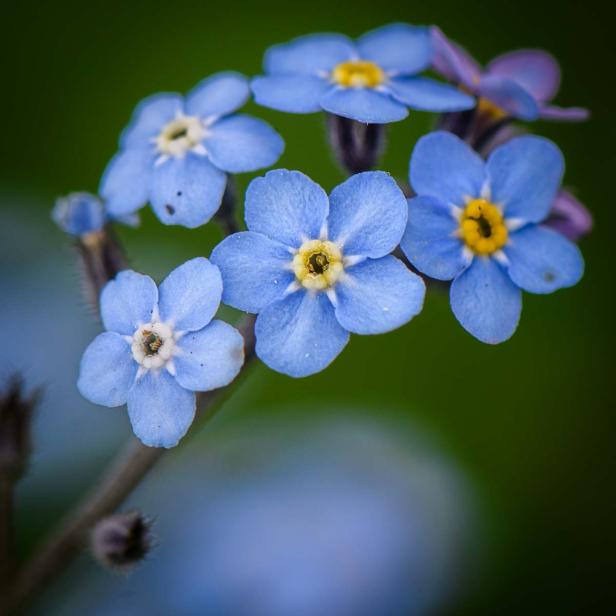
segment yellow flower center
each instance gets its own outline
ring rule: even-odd
[[[293,269],[299,283],[308,289],[323,290],[332,287],[343,272],[343,264],[342,253],[336,244],[323,240],[308,240],[296,252],[293,259]]]
[[[467,247],[477,255],[489,255],[499,250],[507,243],[508,233],[501,210],[495,205],[483,199],[474,199],[467,204],[460,221],[460,235]]]
[[[156,138],[156,143],[158,151],[163,155],[181,157],[188,151],[199,145],[205,135],[205,129],[201,121],[198,117],[190,116],[180,116],[165,125],[160,133]]]
[[[478,102],[477,109],[479,114],[487,116],[495,121],[505,118],[509,114],[489,100],[483,97],[479,97]]]
[[[357,60],[344,62],[337,65],[332,72],[332,77],[333,81],[344,87],[365,87],[374,88],[382,84],[386,80],[386,76],[384,72],[376,63],[368,61]]]

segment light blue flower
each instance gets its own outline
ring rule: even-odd
[[[52,219],[64,232],[77,237],[100,231],[109,219],[113,219],[109,215],[101,199],[95,195],[85,192],[76,192],[57,199],[51,214]],[[139,221],[137,213],[115,218],[115,220],[131,226],[136,226]]]
[[[271,47],[266,53],[264,63],[265,76],[256,77],[251,83],[256,102],[267,107],[293,113],[310,113],[322,110],[365,123],[387,123],[402,120],[408,115],[408,108],[436,112],[449,112],[469,109],[475,106],[475,99],[457,88],[416,75],[430,66],[433,56],[432,40],[429,28],[400,24],[392,24],[367,33],[354,42],[340,34],[319,34],[300,37],[288,43]]]
[[[433,278],[453,281],[450,291],[452,311],[463,327],[481,341],[494,344],[507,340],[515,331],[522,311],[521,290],[539,294],[550,293],[560,288],[573,286],[582,278],[584,266],[583,259],[577,246],[558,233],[540,224],[546,219],[559,189],[564,169],[563,157],[556,145],[544,138],[529,136],[516,138],[494,150],[486,163],[464,142],[450,133],[435,132],[420,139],[411,158],[410,181],[417,196],[409,201],[408,225],[400,246],[411,263],[420,271]]]
[[[244,342],[239,332],[225,322],[212,320],[220,304],[222,285],[219,269],[202,257],[190,260],[171,272],[158,289],[151,278],[130,270],[123,271],[102,290],[101,297],[101,316],[106,332],[98,335],[85,351],[81,363],[78,387],[83,396],[94,403],[111,407],[127,404],[129,416],[135,434],[146,446],[174,447],[187,431],[194,417],[196,401],[195,391],[207,391],[227,385],[238,374],[244,359]]]
[[[285,149],[283,139],[265,121],[246,115],[231,115],[247,101],[250,91],[246,78],[236,73],[226,72],[216,74],[199,83],[185,98],[177,94],[158,94],[145,99],[137,106],[131,122],[121,135],[120,150],[108,165],[101,182],[100,193],[105,200],[110,213],[116,216],[134,212],[149,202],[161,222],[195,228],[209,221],[221,204],[228,173],[250,172],[273,165]]]
[[[368,172],[355,175],[334,189],[329,198],[322,188],[298,171],[274,170],[250,183],[246,194],[245,215],[248,231],[229,236],[214,249],[211,259],[220,269],[224,280],[223,301],[237,309],[259,314],[255,327],[257,355],[271,368],[294,377],[306,376],[324,370],[342,350],[349,340],[349,332],[364,334],[382,333],[399,327],[421,311],[425,291],[424,282],[390,254],[400,242],[406,224],[407,210],[404,195],[391,177],[383,172]]]

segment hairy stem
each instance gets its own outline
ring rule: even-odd
[[[18,573],[14,586],[11,608],[16,610],[37,595],[60,575],[79,554],[87,542],[89,532],[100,519],[115,511],[166,453],[167,449],[147,447],[132,437],[130,443],[112,462],[96,486],[73,511],[60,524],[51,534],[40,549]],[[237,383],[237,378],[231,385],[217,390],[199,394],[197,400],[199,415],[191,428],[189,435],[195,433],[199,427],[212,419]],[[245,362],[241,374],[246,374],[246,368],[254,357],[254,316],[245,316],[238,328],[245,340]]]
[[[88,301],[98,311],[100,293],[107,282],[115,277],[121,271],[128,267],[126,257],[111,225],[108,225],[101,230],[81,236],[76,239],[76,248],[79,255],[85,279],[85,289]]]

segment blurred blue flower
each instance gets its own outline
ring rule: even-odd
[[[475,533],[476,513],[473,495],[461,470],[436,447],[403,423],[389,428],[351,416],[336,417],[336,409],[327,409],[326,420],[295,406],[277,414],[275,422],[264,420],[260,412],[248,428],[227,426],[170,468],[160,469],[166,474],[140,492],[139,504],[157,513],[155,531],[161,543],[131,576],[122,580],[100,573],[71,587],[56,599],[65,613],[101,616],[164,614],[183,616],[373,616],[415,616],[448,612],[470,581],[483,547]],[[283,417],[309,417],[309,422],[291,423]]]
[[[463,48],[448,39],[439,28],[433,27],[432,34],[435,52],[433,62],[434,69],[446,78],[480,97],[479,109],[497,117],[509,115],[524,120],[531,121],[539,118],[552,120],[581,121],[588,118],[589,113],[587,109],[577,107],[571,108],[561,108],[550,104],[560,87],[560,68],[555,58],[544,50],[518,50],[501,55],[491,61],[485,69]]]
[[[74,236],[81,236],[101,230],[108,220],[112,219],[134,227],[139,223],[138,213],[131,214],[114,218],[110,217],[101,199],[95,195],[85,192],[74,192],[57,199],[51,214],[52,219],[62,231]]]
[[[256,77],[251,83],[256,102],[267,107],[293,113],[310,113],[322,110],[365,123],[387,123],[402,120],[408,115],[408,108],[437,112],[466,110],[475,106],[475,99],[455,88],[416,74],[430,66],[433,50],[429,28],[400,24],[392,24],[366,33],[355,42],[340,34],[318,34],[301,37],[288,43],[271,47],[266,53],[264,63],[265,76]]]
[[[244,359],[243,338],[233,327],[221,321],[212,319],[219,307],[222,290],[220,271],[205,258],[195,258],[173,270],[158,288],[150,277],[128,270],[122,272],[104,288],[101,294],[101,316],[106,332],[98,335],[85,351],[81,362],[78,389],[85,398],[97,404],[112,407],[127,404],[129,416],[135,435],[146,445],[160,447],[174,447],[188,429],[194,417],[196,400],[194,391],[206,391],[226,385],[238,374]]]
[[[579,249],[562,235],[540,224],[546,219],[559,189],[564,169],[561,151],[549,140],[532,136],[518,137],[495,149],[486,163],[463,141],[448,132],[435,132],[420,139],[413,153],[410,166],[410,181],[417,196],[409,201],[409,222],[400,246],[411,263],[420,271],[433,278],[453,281],[450,292],[452,310],[463,327],[481,341],[494,344],[508,339],[516,330],[521,310],[521,290],[542,294],[575,285],[583,275],[584,263]]]
[[[236,73],[226,72],[216,74],[199,83],[185,98],[173,93],[158,94],[145,99],[137,106],[131,122],[121,135],[120,150],[108,165],[101,182],[100,193],[112,215],[117,216],[135,212],[149,201],[160,222],[194,228],[207,222],[219,208],[227,181],[226,174],[254,171],[274,164],[282,154],[284,142],[277,132],[262,120],[246,115],[230,115],[247,101],[250,91],[246,78]]]
[[[329,198],[322,188],[299,171],[275,170],[251,182],[246,193],[245,218],[249,230],[226,237],[214,250],[210,259],[220,268],[224,280],[223,301],[238,309],[259,314],[255,327],[257,355],[271,368],[294,377],[306,376],[324,370],[342,350],[349,340],[349,332],[364,334],[384,333],[402,325],[421,311],[425,291],[424,282],[390,254],[398,245],[406,224],[407,210],[404,196],[394,180],[383,171],[356,174],[334,189]]]

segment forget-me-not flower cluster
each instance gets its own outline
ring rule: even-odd
[[[443,113],[441,126],[449,128],[420,138],[411,155],[410,182],[414,196],[408,200],[391,174],[369,169],[351,176],[329,193],[301,172],[277,168],[251,181],[246,191],[244,213],[247,230],[227,235],[211,253],[211,262],[200,256],[175,269],[158,288],[149,276],[124,270],[101,291],[100,303],[104,332],[93,341],[82,358],[78,387],[87,400],[110,407],[126,404],[134,432],[147,446],[172,447],[186,434],[195,414],[197,393],[228,385],[244,365],[244,338],[234,327],[214,318],[221,302],[254,315],[255,354],[273,370],[298,378],[314,374],[329,366],[349,342],[350,334],[380,334],[403,326],[423,309],[426,279],[449,280],[452,311],[466,330],[484,343],[501,343],[514,333],[521,315],[521,291],[543,294],[578,283],[585,267],[579,249],[571,242],[590,230],[591,216],[561,185],[565,162],[556,144],[535,136],[514,137],[511,119],[585,119],[587,110],[556,108],[551,103],[561,81],[558,63],[545,51],[525,50],[499,56],[484,69],[463,49],[450,41],[436,28],[394,24],[368,32],[355,41],[337,33],[305,36],[271,48],[265,53],[264,74],[250,81],[236,72],[217,73],[201,82],[188,95],[158,94],[141,101],[120,139],[120,148],[103,174],[98,197],[78,192],[58,201],[52,216],[62,229],[77,236],[108,229],[107,222],[132,216],[148,202],[163,224],[196,228],[208,222],[222,205],[229,174],[256,171],[276,164],[285,146],[277,132],[263,120],[236,113],[253,95],[259,105],[291,113],[323,112],[344,119],[345,132],[336,145],[351,148],[345,140],[375,137],[358,123],[385,124],[400,121],[413,109]],[[446,84],[418,75],[431,67],[452,83]],[[235,216],[228,192],[223,216]],[[365,143],[357,151],[377,153],[377,145]],[[246,337],[247,356],[252,356],[252,331]]]

